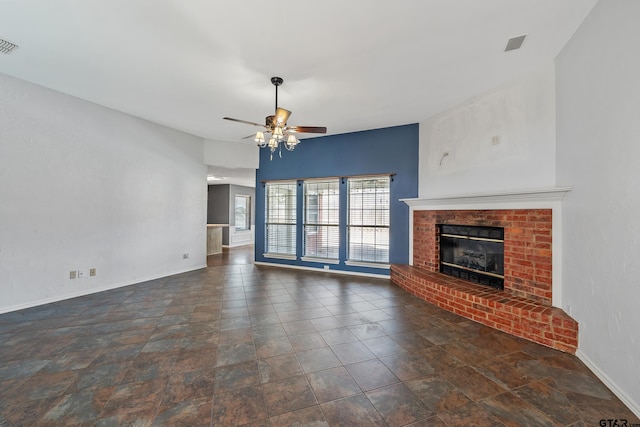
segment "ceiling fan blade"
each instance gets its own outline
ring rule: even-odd
[[[327,128],[325,127],[307,126],[289,126],[285,129],[290,132],[301,133],[325,133],[327,132]]]
[[[252,125],[254,126],[265,127],[264,124],[260,124],[243,120],[227,117],[223,117],[223,119],[241,123]]]
[[[278,123],[282,126],[284,126],[285,125],[288,119],[291,114],[291,112],[285,109],[281,108],[277,108],[276,111],[273,121],[273,123],[275,127]]]
[[[256,134],[253,134],[246,136],[240,139],[246,139],[255,138],[256,136]]]

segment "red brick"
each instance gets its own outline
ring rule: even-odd
[[[467,284],[463,281],[436,273],[425,271],[417,267],[393,265],[391,273],[392,281],[427,301],[470,319],[489,326],[550,347],[569,352],[575,352],[577,345],[577,323],[561,310],[542,305],[531,300],[517,297],[511,297],[505,292]]]

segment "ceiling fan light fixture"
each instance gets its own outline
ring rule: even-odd
[[[269,140],[268,145],[272,150],[272,151],[276,149],[274,148],[277,148],[278,144],[279,143],[277,139],[273,137],[272,136]]]
[[[292,151],[299,142],[296,137],[295,135],[289,134],[286,143],[285,147],[286,145],[287,150]]]
[[[265,142],[265,140],[264,133],[260,131],[259,130],[256,134],[255,139],[253,140],[259,144],[261,144]]]
[[[273,131],[273,137],[274,137],[278,140],[282,140],[284,136],[283,132],[282,127],[278,126],[277,125]]]

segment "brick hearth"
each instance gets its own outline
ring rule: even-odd
[[[552,211],[548,209],[503,209],[499,210],[422,210],[414,212],[413,255],[413,266],[391,265],[391,279],[396,284],[427,301],[462,316],[520,337],[573,354],[577,347],[578,324],[559,308],[552,307]],[[503,227],[505,231],[505,291],[471,283],[439,273],[439,238],[437,224],[452,224]]]

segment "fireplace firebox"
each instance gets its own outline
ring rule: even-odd
[[[499,289],[504,289],[504,228],[495,227],[460,225],[439,224],[440,244],[440,272],[452,276],[467,280],[478,284],[490,286]]]

